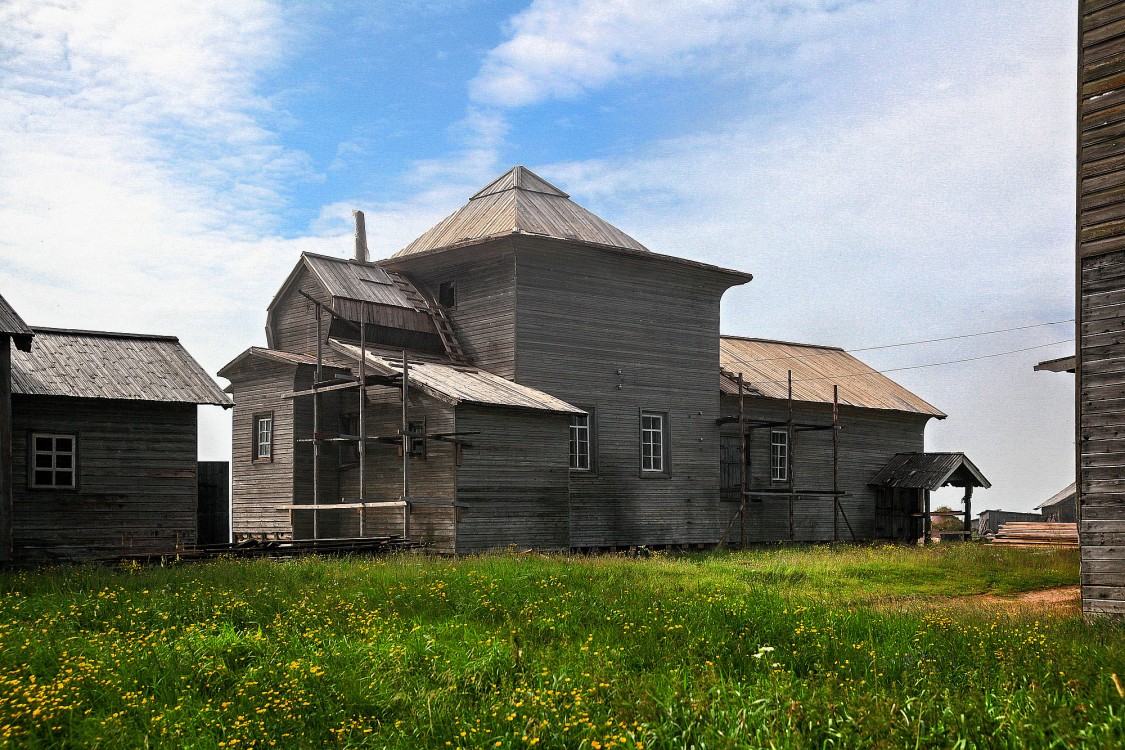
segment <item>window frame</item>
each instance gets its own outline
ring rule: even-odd
[[[255,412],[251,419],[251,459],[253,463],[271,463],[273,460],[275,443],[274,439],[275,425],[274,411]],[[270,423],[269,432],[269,455],[263,455],[259,453],[261,446],[259,424],[263,419],[269,419]]]
[[[437,300],[439,305],[446,309],[455,309],[457,304],[457,288],[456,279],[443,282],[439,282]],[[444,303],[447,290],[451,298],[451,304]]]
[[[41,430],[31,430],[28,434],[28,464],[27,485],[29,490],[44,491],[77,491],[79,487],[79,433],[75,432],[69,433]],[[36,456],[46,453],[36,449],[36,442],[37,438],[48,438],[52,440],[52,448],[46,455],[52,455],[52,466],[49,470],[52,474],[52,484],[39,484],[36,479]],[[59,455],[69,455],[71,459],[71,485],[53,484],[55,473],[60,470],[55,464],[55,458]],[[71,451],[60,453],[55,447],[54,441],[61,438],[71,439]]]
[[[664,410],[643,408],[639,410],[638,427],[638,463],[640,476],[644,478],[666,478],[671,476],[670,423],[669,413]],[[646,433],[652,434],[654,432],[660,436],[660,455],[661,463],[660,468],[645,468],[645,455]],[[660,420],[660,427],[656,430],[645,427],[645,418],[656,418]]]
[[[789,434],[787,430],[772,429],[770,433],[770,470],[771,482],[778,483],[789,483],[789,467],[790,447]],[[781,436],[782,441],[777,443],[776,436]]]
[[[570,471],[585,475],[595,474],[595,428],[594,409],[581,407],[587,414],[570,414],[569,430],[568,432],[570,449],[568,466]],[[577,426],[574,420],[585,418],[586,446],[585,456],[587,465],[584,467],[574,466],[574,460],[577,455],[573,450],[576,443],[575,434]]]

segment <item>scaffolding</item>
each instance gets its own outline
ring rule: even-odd
[[[839,385],[833,385],[832,421],[831,425],[795,422],[793,414],[793,372],[789,369],[787,377],[788,388],[786,403],[787,418],[783,421],[750,419],[747,413],[746,400],[748,385],[740,371],[735,379],[738,389],[738,416],[723,416],[716,421],[720,425],[737,423],[739,442],[739,507],[719,539],[719,547],[726,544],[735,523],[739,523],[739,548],[746,548],[747,501],[759,501],[768,497],[782,497],[788,499],[788,541],[796,541],[795,506],[799,498],[831,498],[833,510],[833,541],[840,541],[840,520],[844,521],[853,542],[858,540],[840,501],[849,494],[840,489],[839,452],[840,447],[839,400]],[[784,488],[752,488],[747,470],[748,435],[754,430],[774,430],[780,427],[786,428],[786,471]],[[797,489],[795,479],[796,437],[798,433],[832,430],[832,489]]]
[[[293,398],[311,397],[312,401],[312,437],[296,439],[297,443],[312,443],[312,503],[293,503],[289,506],[291,520],[295,511],[312,511],[312,540],[320,540],[320,512],[354,510],[358,512],[360,538],[367,538],[366,511],[370,509],[402,508],[402,539],[411,540],[411,517],[414,506],[436,506],[453,508],[455,522],[462,502],[411,497],[410,460],[415,446],[421,444],[423,451],[427,441],[447,442],[455,446],[455,461],[460,464],[463,448],[472,446],[462,437],[477,433],[441,432],[429,433],[424,426],[421,431],[411,428],[410,413],[410,364],[407,351],[402,349],[401,372],[386,374],[368,374],[367,321],[369,303],[355,299],[363,311],[359,323],[359,360],[356,375],[339,374],[327,381],[324,376],[323,337],[324,312],[328,312],[332,318],[354,323],[341,316],[332,308],[303,291],[299,293],[307,299],[315,311],[315,328],[317,341],[315,375],[311,388],[291,393]],[[339,502],[322,503],[321,446],[326,443],[353,443],[357,445],[359,498],[341,497]],[[402,492],[399,500],[371,501],[367,500],[367,444],[373,442],[399,446],[402,458],[401,472]],[[367,390],[373,386],[398,388],[401,392],[401,423],[399,429],[392,435],[368,435],[366,420]],[[321,395],[325,392],[356,389],[358,396],[358,434],[331,434],[321,430]]]

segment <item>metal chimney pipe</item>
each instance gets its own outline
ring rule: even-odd
[[[362,262],[367,262],[368,258],[368,254],[364,215],[362,211],[354,209],[353,213],[355,224],[355,260]]]

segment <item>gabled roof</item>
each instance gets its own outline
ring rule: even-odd
[[[1076,492],[1076,484],[1072,483],[1036,507],[1036,511],[1050,508],[1068,502],[1073,502]]]
[[[720,336],[721,393],[738,394],[736,376],[741,371],[748,394],[767,398],[786,399],[788,390],[787,378],[789,370],[793,371],[793,399],[797,401],[831,404],[833,400],[833,385],[839,385],[839,401],[841,405],[916,413],[944,419],[945,414],[892,380],[881,374],[840,348],[730,336]]]
[[[948,484],[961,487],[968,486],[990,488],[990,483],[964,453],[901,453],[894,456],[891,460],[868,484],[876,486],[936,490]]]
[[[619,229],[569,199],[568,195],[522,166],[516,166],[473,195],[467,204],[430,229],[392,257],[396,258],[424,253],[456,245],[516,234],[536,235],[640,252],[648,252],[642,244]]]
[[[0,336],[6,335],[11,336],[17,348],[25,352],[29,352],[34,333],[4,298],[0,295]]]
[[[584,414],[584,411],[546,393],[511,381],[479,368],[433,362],[410,361],[410,385],[444,402],[455,406],[462,403],[509,407],[570,414]],[[403,371],[401,359],[376,353],[368,352],[366,356],[367,364],[380,374],[399,374]],[[331,339],[329,343],[332,348],[359,363],[361,352],[357,345]]]
[[[207,404],[231,407],[231,401],[174,337],[47,328],[34,328],[35,346],[31,353],[12,352],[12,387],[15,394]]]

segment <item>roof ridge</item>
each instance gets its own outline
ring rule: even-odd
[[[178,337],[169,335],[103,331],[82,329],[61,328],[38,326],[30,326],[31,330],[37,334],[41,333],[86,336],[109,338],[156,340],[179,342]]]
[[[808,348],[828,349],[848,353],[846,350],[839,346],[815,344],[806,343],[771,339],[756,337],[742,336],[726,334],[720,334],[720,339],[729,339],[774,344],[793,346]]]

